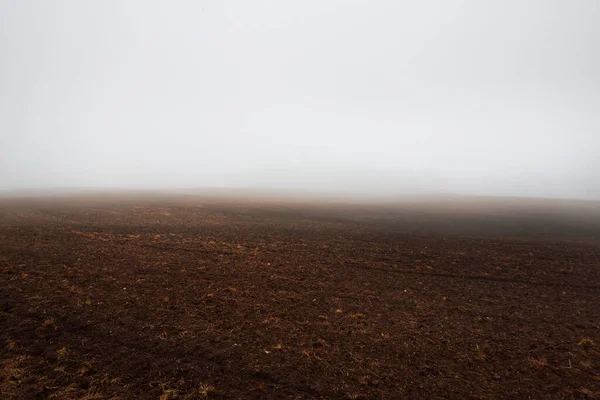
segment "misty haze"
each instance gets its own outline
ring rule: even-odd
[[[176,1],[106,0],[0,1],[0,350],[0,399],[397,399],[600,398],[600,268],[600,3],[595,0],[480,1],[476,0]]]

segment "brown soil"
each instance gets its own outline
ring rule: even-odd
[[[600,398],[600,239],[597,215],[586,219],[577,213],[521,212],[442,208],[352,206],[232,201],[228,202],[188,197],[181,199],[11,199],[0,202],[0,399],[54,398],[59,399],[310,399],[437,399],[543,399]]]

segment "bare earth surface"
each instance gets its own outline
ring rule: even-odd
[[[183,196],[175,197],[119,196],[0,200],[0,399],[278,399],[287,398],[310,399],[600,399],[600,207],[595,203],[454,199],[444,203],[366,206],[235,199]]]

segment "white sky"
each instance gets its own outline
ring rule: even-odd
[[[437,192],[600,199],[600,0],[436,0],[414,1],[303,0],[241,1],[0,0],[0,189],[56,187],[99,187],[162,188],[219,186],[342,189],[375,193]]]

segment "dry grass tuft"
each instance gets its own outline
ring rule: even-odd
[[[9,350],[13,350],[17,349],[18,345],[16,341],[12,340],[11,338],[7,338],[6,341],[6,346]]]
[[[48,318],[43,321],[42,326],[46,328],[51,327],[55,325],[55,323],[54,319],[50,318]]]
[[[534,358],[530,357],[529,359],[528,357],[528,362],[532,365],[539,368],[544,367],[549,365],[546,359],[542,357],[540,358]]]
[[[346,393],[345,399],[353,400],[365,398],[366,397],[362,394],[358,393]]]
[[[206,384],[201,384],[199,387],[186,394],[183,398],[185,400],[201,399],[208,398],[210,394],[215,392],[217,390],[214,386]]]
[[[96,391],[96,389],[90,389],[82,394],[82,388],[80,388],[75,384],[73,383],[59,390],[48,397],[49,399],[68,400],[97,400],[106,399],[106,396]]]
[[[208,397],[208,396],[210,393],[215,391],[215,387],[205,384],[201,384],[198,389],[198,394],[203,397]]]
[[[64,387],[52,394],[47,398],[51,399],[76,399],[78,398],[77,393],[79,389],[78,388],[76,384],[73,383],[69,385]]]
[[[75,294],[82,294],[83,292],[84,291],[80,288],[74,285],[71,285],[68,290],[72,293]]]
[[[353,314],[348,314],[348,317],[352,319],[363,319],[367,316],[364,314],[360,313],[357,313]]]
[[[85,362],[83,366],[78,370],[79,375],[82,376],[86,375],[86,374],[92,370],[93,366],[92,362]]]
[[[6,384],[12,385],[20,383],[20,380],[24,377],[25,373],[25,368],[24,370],[23,365],[28,358],[25,356],[20,356],[4,361],[0,370],[0,385],[4,386]]]
[[[82,397],[77,399],[80,400],[98,400],[105,399],[106,397],[100,393],[94,391],[90,391]]]
[[[587,338],[583,338],[579,341],[578,345],[582,347],[586,351],[594,347],[595,343],[592,339]]]
[[[161,397],[160,395],[159,400],[166,400],[175,399],[177,396],[177,391],[173,389],[167,389],[163,387]]]
[[[64,347],[56,351],[58,359],[65,359],[68,353],[68,351],[66,347]]]

